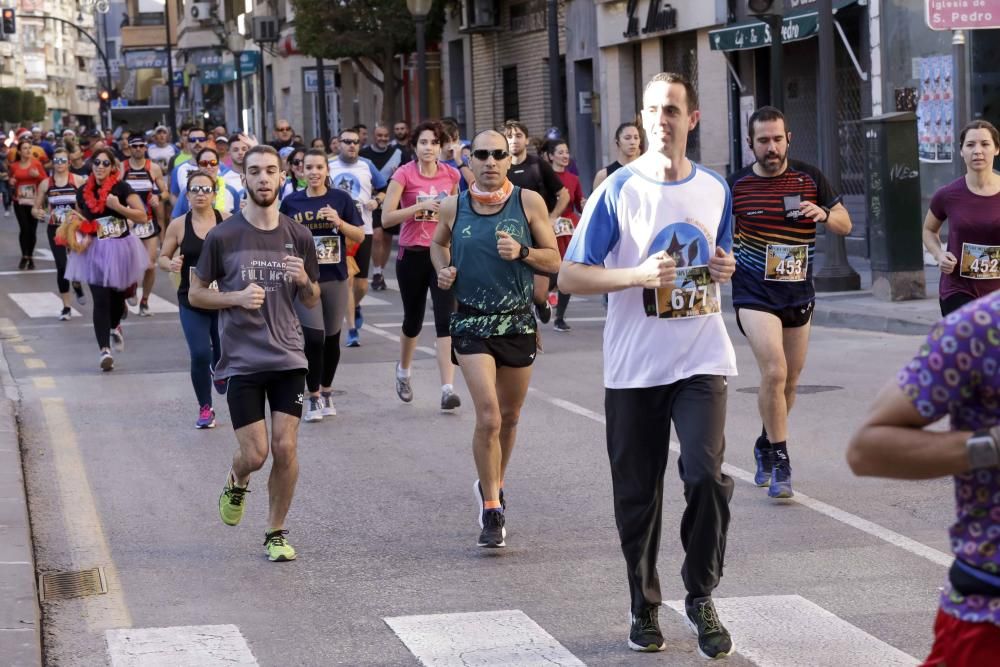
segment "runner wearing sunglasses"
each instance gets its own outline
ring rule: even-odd
[[[220,175],[220,163],[217,151],[213,148],[206,147],[198,151],[195,158],[198,168],[215,178],[216,184],[216,192],[212,207],[227,215],[234,214],[240,210],[241,193],[226,181],[224,177]],[[190,208],[189,198],[178,199],[173,211],[173,219],[185,215]]]
[[[383,228],[390,229],[402,224],[396,266],[396,274],[404,310],[400,359],[396,368],[396,393],[403,402],[412,402],[413,395],[410,379],[410,369],[423,323],[428,288],[431,292],[436,334],[436,349],[441,385],[441,410],[449,410],[459,407],[461,402],[453,387],[454,369],[451,359],[450,317],[454,309],[454,299],[449,291],[439,288],[429,252],[439,217],[441,202],[446,196],[457,194],[460,175],[455,168],[440,162],[441,146],[446,137],[440,123],[425,120],[412,133],[412,146],[416,159],[400,167],[393,175],[387,192],[382,219]]]
[[[40,184],[32,213],[35,219],[45,220],[49,246],[56,264],[57,276],[57,285],[63,306],[59,318],[62,322],[71,319],[70,294],[70,283],[65,278],[65,273],[67,258],[67,248],[56,243],[55,232],[64,220],[67,212],[72,211],[76,203],[76,193],[85,180],[69,172],[69,159],[66,149],[60,148],[55,150],[52,161],[54,175]],[[82,289],[77,285],[78,294],[82,294]]]
[[[142,134],[135,134],[128,139],[129,157],[124,166],[124,179],[143,200],[149,217],[146,223],[134,225],[132,231],[143,243],[150,257],[150,265],[142,280],[143,295],[139,305],[139,315],[144,318],[149,316],[148,300],[154,286],[156,261],[163,213],[159,195],[167,189],[160,166],[147,158],[147,144]]]
[[[554,273],[559,267],[559,253],[545,203],[539,194],[513,185],[507,177],[511,161],[505,136],[489,129],[474,138],[471,165],[476,180],[467,191],[445,200],[440,209],[440,223],[436,225],[431,253],[439,289],[451,290],[459,306],[451,319],[452,359],[460,366],[475,407],[476,423],[473,438],[473,453],[479,479],[473,484],[480,530],[477,546],[488,548],[504,547],[506,536],[503,493],[505,472],[514,447],[519,416],[527,391],[536,350],[537,325],[532,309],[534,272]]]
[[[178,202],[187,199],[183,195],[186,191],[187,180],[188,176],[199,168],[197,161],[197,154],[204,148],[212,145],[206,132],[200,128],[191,128],[188,133],[186,140],[185,152],[180,155],[177,159],[185,155],[190,155],[190,158],[176,165],[170,175],[170,198],[171,204],[174,208],[170,218],[177,217],[176,208]]]
[[[283,200],[292,193],[306,189],[307,185],[307,181],[305,176],[304,163],[306,152],[305,147],[296,147],[289,156],[288,161],[288,175],[279,195],[279,199]]]

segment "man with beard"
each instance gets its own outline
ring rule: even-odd
[[[139,316],[144,317],[150,316],[148,303],[155,281],[155,270],[160,236],[168,221],[163,213],[160,196],[167,190],[160,167],[147,157],[147,146],[144,136],[140,133],[131,136],[128,141],[129,157],[123,165],[124,178],[143,201],[149,217],[149,222],[133,225],[132,231],[142,242],[150,256],[150,266],[145,273],[142,284],[143,295],[139,305]]]
[[[391,145],[395,146],[401,149],[407,157],[408,160],[413,158],[410,149],[410,126],[406,121],[400,120],[395,123],[393,127],[393,138]]]
[[[797,383],[805,362],[815,295],[812,279],[817,224],[826,224],[827,233],[846,235],[852,229],[849,214],[821,172],[813,166],[787,158],[791,136],[781,111],[768,105],[755,111],[748,120],[749,142],[756,162],[729,177],[735,221],[734,249],[737,266],[733,281],[733,298],[739,329],[747,337],[761,372],[758,406],[764,427],[753,448],[756,463],[755,484],[768,487],[768,496],[780,499],[793,497],[790,463],[787,448],[787,419],[795,399]]]
[[[219,501],[220,516],[225,524],[235,526],[242,518],[250,476],[264,465],[270,450],[273,460],[268,486],[270,503],[265,545],[269,561],[293,561],[297,555],[286,539],[285,520],[298,478],[297,433],[302,411],[305,374],[308,366],[303,349],[302,335],[294,308],[296,299],[309,309],[319,301],[319,267],[310,230],[278,212],[277,196],[282,174],[277,150],[261,145],[247,151],[244,178],[248,199],[244,209],[208,233],[190,285],[189,300],[192,307],[220,311],[219,324],[222,354],[215,368],[215,381],[228,380],[228,405],[239,446]],[[269,442],[265,419],[265,399],[270,408],[272,424]],[[217,280],[218,290],[208,287]]]

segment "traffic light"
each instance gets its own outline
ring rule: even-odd
[[[101,90],[99,94],[100,102],[105,103],[109,101],[111,96],[108,90]]]
[[[783,15],[784,5],[783,0],[747,0],[747,9],[749,13],[756,15]]]
[[[0,34],[9,35],[14,35],[16,32],[16,27],[15,8],[2,8],[2,20],[0,20]]]

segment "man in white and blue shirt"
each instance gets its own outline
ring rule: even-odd
[[[559,274],[559,290],[577,294],[610,294],[604,337],[604,379],[606,390],[607,444],[611,464],[616,521],[627,565],[632,617],[628,646],[635,651],[661,651],[665,645],[658,621],[658,608],[662,601],[656,567],[661,530],[663,485],[672,420],[681,448],[679,467],[687,504],[680,526],[685,553],[682,575],[687,592],[686,609],[689,624],[698,632],[698,650],[710,659],[731,654],[733,641],[716,614],[711,595],[721,579],[734,481],[722,472],[728,376],[736,375],[735,354],[720,312],[720,284],[729,280],[736,268],[732,252],[732,199],[723,178],[685,158],[687,136],[698,124],[697,92],[681,75],[664,73],[653,77],[644,90],[642,116],[649,143],[647,153],[606,179],[588,200]]]

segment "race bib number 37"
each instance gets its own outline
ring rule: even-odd
[[[797,282],[805,281],[808,274],[808,245],[775,245],[769,244],[767,248],[764,278],[766,281]]]
[[[707,266],[696,266],[677,269],[676,279],[673,287],[643,290],[644,308],[647,316],[668,319],[699,317],[715,314],[721,312],[720,286],[712,281]]]
[[[554,232],[556,237],[567,236],[572,236],[574,230],[574,226],[571,219],[564,217],[559,217],[553,225]]]
[[[339,236],[319,236],[313,238],[316,250],[317,260],[320,265],[335,265],[341,263],[341,240]]]
[[[960,277],[983,280],[990,279],[1000,279],[1000,245],[982,245],[967,243],[963,243],[960,265]]]

